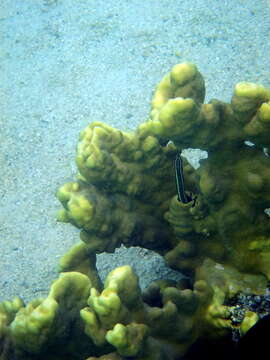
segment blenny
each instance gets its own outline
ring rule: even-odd
[[[180,152],[179,151],[176,155],[174,164],[175,168],[175,174],[177,193],[178,197],[178,201],[183,203],[186,204],[192,201],[193,201],[193,205],[191,206],[194,206],[196,201],[196,197],[193,197],[192,193],[187,193],[185,190],[184,178],[183,167],[183,160],[182,160]]]

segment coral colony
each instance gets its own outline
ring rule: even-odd
[[[154,94],[149,118],[133,132],[123,132],[100,122],[92,122],[80,135],[77,151],[78,176],[76,181],[65,184],[58,191],[57,196],[63,206],[58,216],[59,221],[68,222],[81,229],[81,241],[62,257],[60,264],[61,272],[58,279],[53,282],[47,298],[33,300],[27,306],[18,298],[0,303],[0,360],[16,359],[87,360],[102,359],[175,360],[183,356],[196,341],[202,339],[212,340],[221,339],[237,329],[241,336],[258,321],[257,311],[246,310],[240,322],[233,321],[230,300],[240,294],[260,295],[265,293],[270,276],[270,219],[266,211],[270,205],[270,91],[260,85],[245,82],[237,84],[230,104],[215,99],[204,105],[205,87],[203,77],[192,63],[184,63],[174,66],[158,85]],[[163,279],[152,283],[143,293],[138,284],[138,278],[129,265],[120,267],[110,272],[103,285],[95,267],[96,254],[113,251],[122,244],[127,247],[137,246],[152,250],[164,257],[168,266],[190,277],[190,284]],[[208,158],[200,161],[200,167],[196,170],[180,155],[184,148],[196,148],[207,151]]]

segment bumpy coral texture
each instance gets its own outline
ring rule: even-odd
[[[35,300],[26,306],[18,300],[3,303],[0,308],[0,359],[67,359],[99,359],[178,360],[197,339],[220,339],[236,328],[243,334],[257,321],[257,313],[247,312],[240,323],[233,323],[230,299],[239,293],[252,294],[263,294],[270,279],[270,220],[267,210],[270,206],[270,91],[260,85],[245,82],[237,84],[230,104],[215,100],[203,105],[205,93],[204,79],[192,63],[184,63],[175,66],[161,81],[154,94],[149,119],[134,132],[126,133],[99,122],[94,122],[81,132],[77,152],[78,179],[59,188],[57,195],[63,206],[58,218],[81,229],[81,241],[61,258],[60,266],[62,274],[53,284],[47,299]],[[156,281],[142,293],[136,275],[128,265],[111,271],[103,285],[96,270],[96,253],[112,252],[122,244],[128,247],[138,246],[153,250],[163,256],[169,266],[189,276],[190,282]],[[207,151],[208,158],[200,161],[200,167],[196,170],[184,159],[183,169],[186,191],[195,200],[185,203],[180,202],[176,194],[174,161],[176,154],[187,148],[196,148]]]

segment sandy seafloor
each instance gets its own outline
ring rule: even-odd
[[[75,179],[75,150],[79,132],[90,122],[94,120],[105,122],[122,130],[132,130],[147,118],[152,90],[164,74],[176,63],[186,61],[195,62],[205,77],[207,89],[207,101],[214,97],[229,101],[235,83],[243,80],[257,82],[270,87],[270,1],[236,0],[119,0],[2,0],[0,4],[0,32],[1,36],[0,61],[1,80],[0,155],[0,291],[0,299],[8,299],[18,295],[28,302],[32,297],[45,296],[52,280],[57,277],[58,259],[79,239],[79,232],[70,225],[56,222],[56,214],[60,206],[55,196],[56,189],[65,182]],[[98,268],[103,276],[114,267],[128,263],[132,265],[140,276],[143,287],[152,280],[161,277],[175,277],[175,273],[165,268],[162,258],[144,250],[121,249],[114,254],[98,255]]]

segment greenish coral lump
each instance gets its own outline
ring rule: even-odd
[[[76,181],[63,185],[56,194],[63,206],[57,217],[61,221],[68,222],[79,228],[81,240],[60,261],[61,275],[52,285],[47,299],[35,299],[26,305],[18,298],[0,303],[0,360],[22,359],[81,360],[108,359],[177,360],[199,339],[216,340],[226,336],[236,328],[243,334],[257,321],[259,315],[248,310],[239,324],[232,321],[232,309],[229,300],[238,294],[264,294],[270,279],[270,220],[267,210],[270,206],[270,91],[260,85],[245,82],[237,84],[230,104],[215,100],[203,105],[205,93],[204,79],[192,63],[183,63],[175,66],[161,81],[154,94],[149,119],[132,132],[123,132],[100,122],[92,122],[80,135],[77,151],[78,176]],[[140,289],[137,276],[129,265],[113,269],[103,285],[96,270],[96,254],[113,251],[122,244],[127,247],[138,246],[156,251],[165,258],[168,266],[190,276],[191,286],[165,279],[152,283],[143,293]],[[200,162],[200,167],[196,170],[183,158],[185,190],[194,201],[182,203],[176,195],[174,159],[184,148],[196,148],[207,151],[208,157]]]

